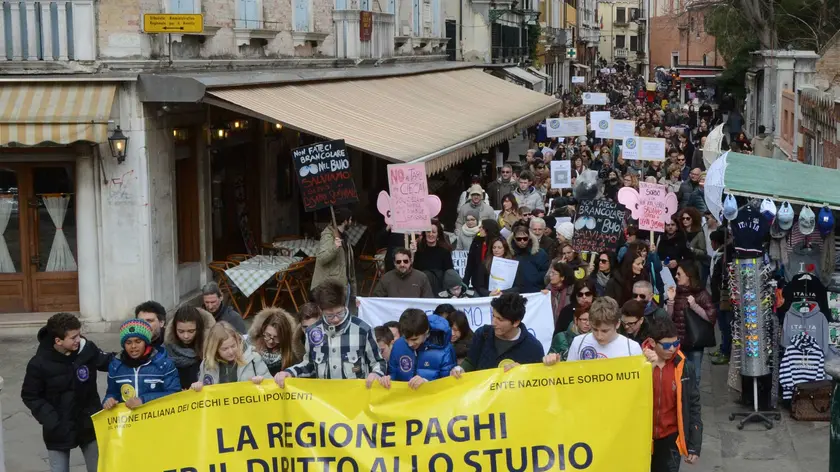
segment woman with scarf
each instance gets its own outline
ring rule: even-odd
[[[679,264],[676,274],[675,281],[678,287],[668,286],[668,299],[666,307],[667,312],[672,318],[677,327],[680,343],[680,348],[688,360],[695,365],[695,384],[699,389],[703,348],[695,348],[686,340],[687,328],[686,317],[689,310],[713,325],[715,324],[717,313],[710,295],[706,290],[694,263],[690,261],[684,261]]]
[[[479,266],[484,263],[485,259],[490,251],[490,247],[487,243],[500,237],[500,227],[498,222],[493,219],[484,219],[479,226],[479,232],[474,238],[469,248],[463,281],[468,287],[472,282],[472,286],[475,287],[475,273]]]
[[[698,274],[708,274],[711,258],[707,251],[706,237],[702,227],[702,218],[699,211],[692,207],[686,207],[679,211],[679,217],[680,227],[685,236],[688,248],[697,266]]]
[[[414,256],[413,268],[425,273],[432,288],[433,293],[438,293],[446,289],[444,285],[444,276],[447,271],[454,271],[454,267],[451,254],[452,248],[441,224],[437,218],[432,218],[432,230],[423,232],[418,244],[411,243],[411,249]]]
[[[590,279],[578,280],[574,283],[571,302],[562,309],[555,323],[555,329],[552,336],[556,336],[557,334],[567,330],[569,326],[574,320],[577,314],[588,312],[594,300],[596,295],[594,282]]]
[[[617,201],[617,196],[618,192],[621,187],[621,182],[619,179],[619,173],[614,169],[610,169],[606,176],[604,187],[604,197],[615,202]]]
[[[185,305],[178,308],[172,320],[165,330],[165,345],[167,354],[172,360],[177,368],[182,390],[189,389],[191,384],[198,380],[199,369],[203,354],[204,342],[210,329],[215,323],[214,317],[208,312],[200,308]]]
[[[553,263],[547,274],[549,281],[548,285],[542,292],[551,294],[552,311],[555,325],[559,317],[560,313],[570,302],[571,294],[575,280],[574,273],[571,267],[564,263],[559,261]]]
[[[294,364],[298,363],[303,358],[304,350],[302,328],[291,314],[280,308],[270,307],[262,310],[257,314],[249,331],[248,343],[260,356],[268,368],[272,376]]]
[[[456,250],[469,250],[473,240],[479,231],[478,216],[478,212],[468,212],[465,218],[465,222],[457,236],[456,245]]]
[[[635,282],[642,280],[650,282],[650,278],[646,266],[646,257],[634,252],[628,250],[618,270],[613,272],[612,276],[607,285],[605,293],[608,296],[616,300],[621,307],[628,300],[632,299],[632,288]]]
[[[472,280],[473,287],[477,294],[482,297],[491,295],[489,289],[489,280],[490,270],[492,266],[493,258],[497,257],[507,259],[513,259],[513,253],[507,241],[502,236],[498,236],[493,240],[489,240],[490,250],[483,262],[478,265]],[[495,295],[502,292],[495,292],[491,294]]]
[[[503,228],[512,229],[513,225],[522,218],[517,200],[513,194],[507,194],[502,197],[502,209],[499,215],[498,220],[499,226]]]
[[[615,262],[615,256],[611,253],[604,253],[600,254],[594,254],[591,256],[597,259],[597,268],[589,275],[589,279],[594,282],[597,296],[604,296],[606,292],[606,288],[610,278]]]

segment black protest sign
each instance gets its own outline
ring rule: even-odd
[[[616,251],[622,230],[625,211],[624,206],[605,199],[585,200],[579,202],[572,247],[579,252],[594,252],[599,253]]]
[[[358,202],[358,198],[351,172],[349,158],[346,151],[344,140],[334,140],[300,147],[293,150],[293,160],[301,191],[301,195],[305,211],[309,212],[328,207]]]

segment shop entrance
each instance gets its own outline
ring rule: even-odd
[[[79,311],[75,205],[75,162],[45,162],[41,163],[0,163],[0,313],[71,311]]]

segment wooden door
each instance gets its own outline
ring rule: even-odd
[[[79,311],[76,242],[75,194],[75,165],[72,161],[59,163],[9,164],[0,165],[0,225],[3,241],[0,245],[0,312],[34,312]],[[4,246],[9,256],[4,255]]]

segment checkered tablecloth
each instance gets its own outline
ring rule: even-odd
[[[277,273],[287,270],[290,265],[303,259],[299,257],[277,256],[269,256],[259,255],[241,262],[239,265],[226,270],[226,274],[245,296],[249,296]]]
[[[361,238],[364,234],[367,228],[367,226],[360,224],[354,224],[345,232],[347,232],[351,245],[355,246],[359,242]],[[316,227],[321,231],[330,223],[316,223]]]
[[[302,252],[309,257],[315,257],[317,253],[319,242],[318,240],[310,239],[299,239],[295,240],[279,241],[272,244],[276,248],[284,248],[289,250],[291,255],[295,255],[299,252]]]

